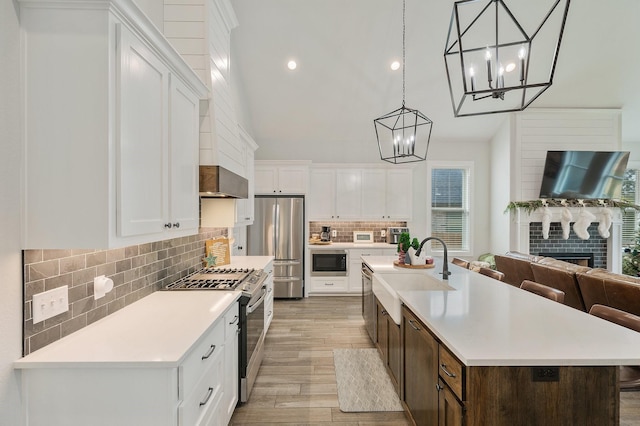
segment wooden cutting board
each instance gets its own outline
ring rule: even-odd
[[[226,237],[217,238],[205,241],[205,252],[207,257],[211,256],[211,255],[216,257],[215,266],[226,265],[230,263],[230,252],[229,241]]]

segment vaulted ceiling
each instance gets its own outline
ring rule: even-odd
[[[402,99],[402,72],[389,69],[392,60],[402,60],[402,0],[231,0],[240,25],[232,33],[232,64],[243,101],[248,126],[258,143],[320,144],[327,149],[338,149],[346,144],[369,149],[375,141],[374,118],[400,107]],[[553,85],[530,107],[579,108],[622,108],[622,141],[640,142],[640,0],[572,0]],[[488,141],[506,117],[503,113],[454,119],[445,70],[443,56],[453,2],[444,0],[406,0],[406,105],[417,109],[434,121],[432,143],[445,143],[449,141]],[[549,9],[552,0],[504,0],[518,16],[529,17],[539,15]],[[291,58],[299,64],[295,71],[288,70],[286,65]]]

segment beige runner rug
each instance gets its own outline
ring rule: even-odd
[[[333,349],[339,406],[342,412],[396,411],[404,411],[396,392],[376,349]]]

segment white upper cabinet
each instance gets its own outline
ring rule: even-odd
[[[20,12],[23,35],[25,172],[23,248],[98,248],[119,247],[198,233],[198,121],[199,99],[207,96],[207,89],[189,67],[133,2],[126,0],[90,0],[69,4],[48,0],[25,2]]]
[[[386,199],[387,171],[384,169],[366,169],[362,171],[362,219],[381,220],[386,219],[386,214],[387,206]]]
[[[386,176],[386,186],[385,190],[386,196],[386,219],[393,220],[401,220],[408,221],[412,220],[413,201],[413,170],[409,169],[387,169]]]
[[[275,194],[298,195],[307,193],[308,179],[309,170],[308,163],[304,161],[300,162],[294,161],[281,162],[261,161],[256,161],[254,178],[255,182],[255,194]]]
[[[360,218],[362,210],[362,199],[361,195],[362,189],[362,174],[361,170],[355,169],[336,169],[336,208],[335,210],[337,218],[345,220],[356,220]]]
[[[412,181],[413,169],[406,168],[358,167],[352,166],[319,166],[311,168],[310,177],[310,188],[308,200],[308,215],[311,220],[360,220],[407,221],[412,219],[412,196],[413,188]]]
[[[307,212],[310,220],[316,220],[337,219],[335,210],[336,202],[336,172],[334,169],[316,168],[312,168],[310,172],[310,185],[309,194],[307,200]]]

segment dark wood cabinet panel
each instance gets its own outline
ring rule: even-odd
[[[388,315],[386,311],[382,305],[376,299],[377,333],[377,346],[384,364],[386,365],[388,360],[388,332],[387,321]]]
[[[456,397],[450,387],[441,380],[439,384],[440,388],[439,397],[439,426],[463,426],[463,419],[464,409],[462,404]]]
[[[395,323],[391,317],[388,317],[388,366],[392,376],[392,380],[395,380],[396,389],[400,395],[400,388],[399,384],[401,376],[401,339],[400,326]]]
[[[398,394],[401,394],[400,384],[401,366],[401,355],[400,328],[388,314],[382,305],[376,300],[377,330],[377,341],[376,345],[379,351],[381,358],[387,369],[389,375]]]
[[[534,381],[535,367],[467,367],[467,377],[466,400],[471,402],[467,404],[466,426],[477,426],[490,424],[494,426],[557,425],[582,425],[603,426],[619,424],[619,402],[618,367],[588,367],[559,367],[557,371],[558,381]]]
[[[402,378],[404,401],[413,420],[416,425],[438,425],[438,391],[436,386],[438,381],[438,342],[424,327],[410,311],[403,307],[403,319],[401,329],[402,338],[404,342],[403,360],[404,366]]]

